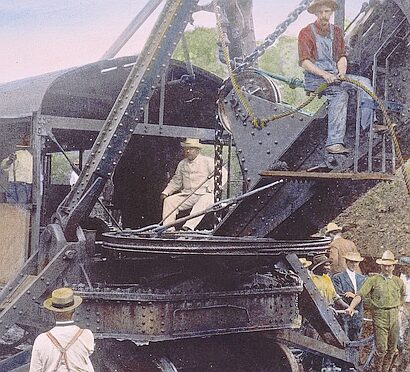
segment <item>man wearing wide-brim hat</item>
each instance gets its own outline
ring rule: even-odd
[[[332,276],[332,280],[336,291],[349,305],[351,303],[357,292],[362,286],[366,278],[365,276],[357,272],[359,265],[364,259],[358,252],[348,252],[343,257],[346,262],[346,269]],[[344,315],[340,316],[340,322],[350,340],[354,341],[359,339],[363,321],[363,304],[361,301],[356,310],[358,311],[352,317]]]
[[[300,258],[299,259],[299,260],[303,267],[307,269],[308,268],[312,265],[312,261],[305,259],[307,258],[302,257]]]
[[[92,332],[87,329],[82,329],[75,325],[73,319],[74,310],[82,303],[82,298],[74,294],[71,288],[60,288],[52,291],[52,296],[44,301],[43,305],[45,309],[53,312],[56,322],[56,326],[49,331],[41,334],[35,340],[32,351],[32,356],[30,366],[30,372],[47,371],[82,371],[93,372],[94,369],[90,360],[90,356],[94,350],[94,338]]]
[[[214,203],[214,159],[200,154],[202,146],[198,139],[188,138],[180,144],[184,153],[184,158],[178,165],[174,175],[160,195],[163,202],[163,224],[167,225],[175,222],[178,212],[192,208],[190,214],[192,215],[203,211]],[[202,219],[204,215],[200,215],[185,222],[181,229],[187,231],[195,229]],[[222,166],[222,178],[221,187],[227,182],[227,170]]]
[[[342,236],[342,227],[338,226],[335,222],[330,222],[325,229],[325,235],[331,238],[332,240],[329,246],[329,257],[332,261],[331,268],[331,274],[335,274],[341,272],[346,269],[347,265],[344,256],[349,253],[354,253],[359,254],[358,250],[354,242],[350,240],[346,239]],[[360,267],[357,265],[356,269],[358,273],[361,273]]]
[[[399,308],[403,305],[406,293],[404,282],[398,277],[392,274],[397,263],[394,255],[390,250],[386,250],[383,254],[381,258],[376,260],[376,263],[380,265],[381,273],[367,278],[362,287],[357,293],[346,312],[349,316],[364,298],[369,306],[372,316],[376,350],[374,362],[375,371],[380,372],[389,372],[398,353],[397,349],[399,334]]]
[[[351,151],[345,146],[345,139],[347,116],[348,92],[353,86],[345,82],[337,84],[342,79],[347,76],[358,81],[372,91],[370,79],[359,76],[347,75],[347,61],[343,30],[329,22],[338,5],[335,0],[315,0],[308,8],[308,12],[316,16],[316,21],[310,24],[301,30],[298,38],[299,64],[305,71],[305,89],[312,92],[324,83],[330,84],[323,92],[328,102],[328,132],[326,144],[326,152],[334,154],[346,154]],[[371,97],[362,91],[358,90],[359,99],[361,100],[360,119],[362,130],[369,128],[373,121],[373,103]]]
[[[313,264],[310,275],[313,282],[328,305],[335,305],[340,308],[346,309],[348,305],[337,293],[335,289],[332,281],[329,275],[331,262],[333,262],[324,254],[320,254],[313,257]]]

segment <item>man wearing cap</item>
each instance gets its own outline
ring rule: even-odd
[[[2,170],[8,173],[8,178],[9,182],[6,197],[7,203],[16,204],[31,204],[33,175],[33,157],[29,150],[29,140],[26,135],[16,147],[19,149],[2,161],[0,166]]]
[[[56,322],[56,326],[49,331],[45,333],[40,334],[36,339],[33,346],[29,372],[73,371],[93,372],[94,369],[90,360],[90,356],[94,350],[94,338],[92,332],[87,329],[82,329],[75,325],[72,319],[75,309],[80,305],[82,301],[81,297],[74,295],[72,289],[68,288],[60,288],[52,291],[52,297],[44,301],[43,307],[53,312]]]
[[[325,231],[325,235],[333,239],[329,246],[329,257],[332,261],[331,268],[331,274],[340,273],[346,269],[346,262],[344,256],[348,253],[352,253],[359,254],[358,250],[355,244],[351,241],[347,239],[343,238],[341,234],[342,228],[335,223],[331,222],[326,227]],[[361,273],[360,267],[358,265],[354,268],[359,273]]]
[[[364,298],[369,306],[372,316],[376,349],[374,363],[376,372],[389,372],[396,356],[398,355],[399,321],[399,308],[403,305],[406,293],[404,283],[399,277],[392,275],[397,261],[390,250],[386,250],[383,254],[381,259],[377,259],[376,263],[380,265],[381,273],[367,278],[362,286],[353,299],[346,313],[350,315]]]
[[[365,276],[357,272],[359,264],[363,259],[358,252],[349,252],[343,256],[346,262],[346,269],[339,273],[333,275],[332,279],[336,292],[349,304],[351,303],[357,292],[362,286],[366,278]],[[340,321],[342,326],[351,341],[359,340],[363,319],[363,305],[361,302],[357,308],[358,312],[351,317],[344,315],[340,318]]]
[[[178,212],[192,208],[191,214],[201,212],[214,203],[214,159],[201,155],[200,153],[202,146],[198,139],[188,139],[181,143],[184,154],[184,158],[178,165],[174,175],[160,196],[163,201],[163,224],[166,225],[174,222]],[[203,215],[187,220],[181,230],[194,230],[203,218]],[[222,173],[222,186],[225,185],[227,172],[223,166]]]
[[[317,20],[301,30],[298,38],[299,64],[305,71],[305,90],[313,91],[325,82],[330,84],[323,93],[327,97],[328,111],[328,134],[326,144],[326,151],[333,154],[342,154],[350,152],[344,145],[344,140],[346,129],[348,95],[347,89],[354,87],[346,82],[336,85],[338,79],[346,77],[347,65],[346,52],[343,31],[338,27],[330,23],[331,16],[338,7],[336,0],[316,0],[307,8],[308,12],[316,16]],[[369,95],[359,90],[361,102],[361,129],[367,129],[373,121],[373,103]],[[368,88],[372,89],[369,79],[358,76],[348,75],[352,79],[357,80]]]
[[[334,304],[341,308],[346,309],[348,305],[337,293],[330,277],[329,276],[331,261],[325,254],[320,254],[313,257],[313,265],[311,271],[311,278],[313,282],[329,306]]]

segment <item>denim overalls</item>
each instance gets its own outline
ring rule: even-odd
[[[344,144],[344,140],[346,129],[348,95],[347,90],[356,87],[348,83],[344,82],[340,84],[330,86],[322,93],[327,97],[328,113],[328,134],[326,146],[337,144]],[[310,26],[311,31],[316,41],[317,53],[317,59],[314,63],[317,67],[335,75],[338,73],[336,61],[334,59],[333,52],[334,26],[330,24],[330,31],[328,36],[322,36],[317,33],[313,22]],[[371,97],[360,89],[358,89],[358,93],[360,101],[361,128],[366,130],[373,121],[373,110],[374,106]],[[308,91],[313,91],[326,80],[314,74],[305,71],[305,89]],[[346,76],[358,81],[373,91],[370,80],[361,76],[351,75]]]

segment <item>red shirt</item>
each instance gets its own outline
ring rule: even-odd
[[[305,60],[309,60],[314,63],[317,58],[317,49],[316,44],[315,37],[310,28],[310,24],[300,31],[298,39],[299,65]],[[334,59],[337,64],[341,57],[346,56],[346,51],[344,39],[342,30],[338,27],[334,25],[334,36],[333,47]],[[326,28],[322,28],[317,21],[314,24],[316,32],[320,35],[325,36],[329,34],[329,24]]]

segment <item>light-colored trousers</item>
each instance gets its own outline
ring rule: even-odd
[[[163,204],[163,224],[166,225],[174,222],[179,211],[186,210],[192,208],[190,215],[203,211],[214,203],[214,193],[208,193],[200,195],[196,194],[191,195],[188,199],[184,201],[184,200],[188,195],[184,193],[176,193],[178,194],[171,195],[165,198]],[[205,215],[201,215],[185,222],[184,225],[192,230],[194,230],[200,222]]]

